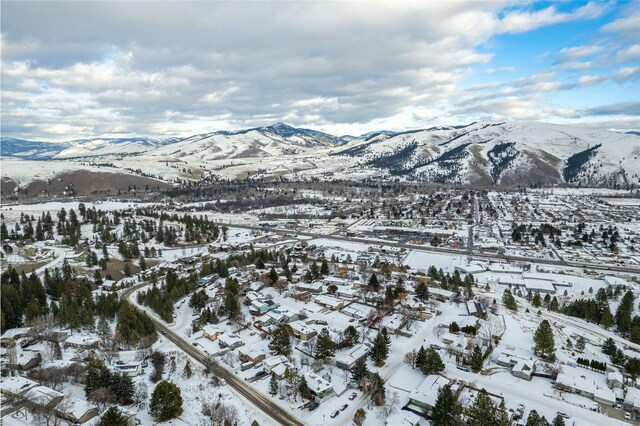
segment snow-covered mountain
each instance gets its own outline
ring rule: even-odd
[[[353,168],[372,167],[386,171],[390,176],[421,179],[444,183],[496,183],[510,185],[529,183],[576,183],[599,186],[625,186],[632,183],[638,186],[640,170],[637,160],[640,155],[640,136],[570,126],[541,123],[473,123],[467,126],[435,128],[393,135],[379,134],[369,138],[354,141],[339,149],[333,150],[330,155],[351,160]]]
[[[160,139],[94,139],[51,144],[10,139],[2,139],[2,156],[32,159],[54,159],[58,160],[98,157],[108,160],[111,166],[167,178],[198,179],[211,173],[230,178],[253,176],[264,177],[288,175],[294,178],[333,178],[356,179],[371,177],[430,181],[444,183],[466,183],[516,185],[564,183],[625,188],[640,185],[640,136],[573,126],[538,123],[495,123],[478,122],[462,126],[443,126],[403,132],[385,131],[372,132],[358,137],[346,136],[338,137],[312,130],[292,127],[282,123],[237,131],[219,131],[182,138]]]
[[[104,138],[84,139],[62,142],[41,142],[10,138],[1,138],[0,143],[0,154],[4,157],[10,157],[34,160],[59,159],[65,159],[85,157],[95,157],[113,155],[129,155],[138,154],[178,141],[178,138],[157,139],[140,137],[141,138]]]

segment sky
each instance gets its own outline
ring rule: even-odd
[[[477,121],[545,121],[627,131],[640,129],[640,2],[431,1],[409,2],[396,0],[387,2],[282,2],[200,2],[4,1],[0,2],[1,136],[35,140],[67,140],[83,138],[145,136],[156,137],[183,136],[223,129],[239,129],[282,122],[339,135],[357,135],[376,130],[403,130]]]

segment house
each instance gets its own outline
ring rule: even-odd
[[[418,426],[422,417],[410,411],[403,410],[399,410],[388,417],[385,421],[385,426]]]
[[[623,406],[625,410],[629,411],[636,410],[640,409],[640,389],[630,386],[629,386],[626,393]]]
[[[450,291],[435,287],[428,287],[429,294],[435,299],[442,302],[453,301],[456,295],[456,293]]]
[[[419,387],[415,388],[409,395],[409,401],[411,405],[421,408],[425,412],[430,412],[434,407],[439,389],[450,382],[447,378],[437,375],[428,375]]]
[[[529,360],[518,358],[513,366],[511,370],[511,374],[516,377],[526,380],[531,381],[534,371],[535,373],[536,364],[534,360]]]
[[[323,284],[319,282],[316,282],[312,283],[297,283],[295,289],[298,291],[304,292],[308,292],[314,294],[318,294],[322,292],[323,290]]]
[[[327,307],[333,310],[337,310],[341,309],[344,305],[344,301],[330,296],[320,295],[315,298],[315,303],[316,303],[322,306]]]
[[[271,373],[274,368],[279,365],[288,362],[288,360],[285,356],[281,355],[277,355],[264,359],[264,362],[263,360],[264,369],[267,373]]]
[[[130,377],[134,377],[140,375],[143,371],[141,362],[137,361],[127,363],[120,361],[115,364],[115,365],[111,366],[111,370],[117,373],[124,374]]]
[[[302,321],[298,320],[293,322],[289,324],[294,335],[296,337],[302,340],[308,340],[315,336],[317,332]]]
[[[5,346],[13,346],[17,339],[29,336],[31,334],[32,328],[30,327],[24,327],[22,328],[15,328],[9,329],[4,332],[0,338],[0,343]]]
[[[207,338],[212,341],[214,341],[219,338],[218,337],[224,333],[224,330],[220,328],[210,325],[205,325],[203,328],[203,335]]]
[[[15,376],[11,377],[2,379],[2,385],[0,388],[0,392],[5,395],[9,397],[15,397],[22,396],[26,392],[32,388],[38,386],[38,383],[29,379],[19,376]]]
[[[616,395],[614,391],[606,387],[597,387],[594,392],[594,401],[603,405],[611,407],[616,404]]]
[[[55,409],[55,412],[57,416],[67,420],[72,423],[77,424],[81,424],[85,423],[98,415],[98,407],[82,399],[74,397],[66,397],[63,402],[57,405]]]
[[[486,266],[479,264],[469,264],[467,265],[458,265],[454,267],[454,270],[457,271],[461,274],[477,274],[483,272],[487,270]]]
[[[232,350],[245,344],[239,336],[235,335],[221,334],[217,339],[221,348],[228,348]]]
[[[91,349],[97,349],[100,342],[99,338],[95,336],[86,335],[80,334],[74,334],[76,335],[69,336],[64,343],[64,347],[66,348],[70,347],[75,348],[88,350]]]
[[[335,294],[336,296],[347,299],[352,299],[356,297],[359,291],[359,290],[349,287],[338,287]]]
[[[470,300],[466,302],[467,312],[468,310],[468,315],[473,316],[477,318],[483,318],[485,317],[485,313],[481,305],[474,300]]]
[[[270,370],[271,374],[276,376],[276,378],[280,380],[284,378],[286,374],[287,370],[294,369],[293,365],[291,364],[288,361],[277,365]]]
[[[316,374],[312,372],[307,372],[304,377],[311,392],[315,397],[316,402],[320,403],[326,400],[335,395],[335,393],[332,384],[326,380]]]
[[[610,388],[617,388],[622,389],[623,387],[624,382],[623,375],[618,371],[612,371],[607,374],[607,383]]]
[[[389,316],[385,316],[380,324],[381,329],[383,327],[387,329],[389,332],[393,333],[397,332],[401,328],[405,321],[404,316],[398,313]]]
[[[271,310],[275,309],[279,306],[273,301],[268,299],[261,300],[254,300],[251,304],[249,310],[252,315],[262,315],[266,313]]]
[[[242,362],[248,362],[257,363],[264,360],[266,358],[266,354],[263,350],[256,347],[247,347],[240,349],[238,349],[238,353],[239,357]]]
[[[348,349],[342,353],[338,354],[335,359],[335,363],[337,367],[342,369],[349,370],[355,365],[358,360],[367,356],[370,350],[369,346],[362,344],[358,344]]]
[[[113,280],[105,279],[102,283],[101,287],[102,287],[103,290],[108,291],[115,291],[117,288],[117,282]]]
[[[52,408],[59,404],[64,399],[65,395],[62,393],[54,390],[45,386],[37,386],[30,389],[23,394],[24,398],[28,401],[29,404],[42,408]]]
[[[34,351],[26,350],[19,353],[13,363],[7,363],[7,366],[12,369],[27,370],[31,369],[41,364],[42,358],[40,352]]]
[[[516,356],[514,353],[505,351],[501,353],[496,361],[497,364],[506,367],[510,369],[513,376],[530,381],[536,368],[536,364],[535,360],[527,359]]]

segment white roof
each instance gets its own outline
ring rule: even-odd
[[[428,287],[428,289],[429,293],[442,296],[448,298],[452,297],[456,294],[455,293],[441,288],[435,287]]]
[[[20,394],[34,387],[38,386],[38,383],[29,379],[19,376],[14,376],[2,380],[1,385],[2,390],[15,395]]]
[[[85,400],[74,397],[66,397],[63,402],[57,406],[56,410],[62,413],[69,414],[73,416],[74,418],[79,419],[83,416],[89,411],[97,408],[95,405]]]
[[[315,298],[316,303],[328,306],[335,308],[337,308],[343,304],[344,303],[342,300],[329,296],[324,295],[320,295]]]
[[[37,386],[28,390],[24,395],[27,398],[32,402],[42,406],[47,405],[55,398],[60,397],[64,397],[63,393],[59,392],[45,386]]]
[[[203,328],[203,330],[206,334],[211,335],[220,334],[224,333],[224,330],[218,327],[217,327],[210,325],[205,325]]]
[[[525,280],[528,279],[542,280],[552,282],[556,280],[558,275],[550,273],[527,272],[523,272],[522,275]]]
[[[81,334],[75,334],[70,336],[66,339],[65,344],[88,345],[94,344],[100,341],[100,340],[97,336]]]
[[[316,374],[312,372],[306,372],[305,375],[308,387],[317,394],[324,392],[329,389],[332,389],[332,384],[326,380]]]
[[[449,380],[442,376],[436,375],[428,375],[419,387],[415,389],[410,393],[409,398],[434,407],[437,396],[438,390],[443,386],[449,383]]]
[[[546,291],[555,292],[555,288],[552,282],[547,280],[533,279],[525,278],[524,281],[526,289],[532,291],[541,290]]]
[[[369,347],[363,344],[359,344],[348,349],[344,352],[336,356],[336,362],[340,362],[346,365],[350,365],[358,359],[366,355],[369,351]]]
[[[224,334],[223,334],[218,337],[218,341],[219,341],[229,346],[233,346],[235,344],[239,342],[242,342],[242,340],[239,336]]]
[[[265,359],[263,362],[266,367],[272,368],[280,364],[284,363],[288,361],[287,357],[283,355],[277,355]]]
[[[8,338],[12,339],[19,335],[26,334],[30,333],[31,327],[24,327],[22,328],[15,328],[9,329],[4,332],[1,337],[3,339]]]
[[[598,398],[608,402],[614,403],[616,400],[616,396],[614,392],[610,389],[605,387],[600,387],[602,388],[596,388],[594,392],[594,398]]]

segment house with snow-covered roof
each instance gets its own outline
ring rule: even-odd
[[[450,380],[441,375],[428,375],[422,383],[409,394],[409,401],[411,405],[421,408],[426,412],[430,412],[435,405],[438,392],[441,387],[450,383]]]
[[[359,359],[364,358],[369,354],[370,347],[364,344],[359,344],[347,349],[336,355],[335,359],[335,363],[337,367],[342,369],[349,370],[354,366]]]
[[[55,407],[55,413],[60,417],[74,424],[81,424],[85,423],[98,415],[98,407],[87,401],[74,397],[66,397],[63,401]]]
[[[307,372],[304,377],[310,390],[315,397],[316,402],[322,402],[326,400],[335,395],[334,389],[332,384],[326,380],[316,374],[312,372]]]

